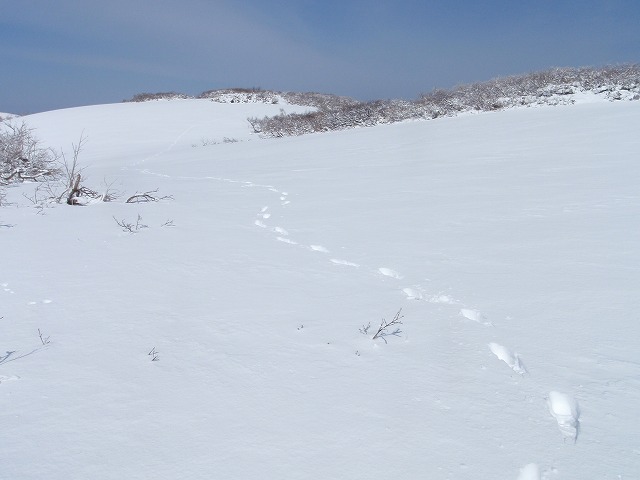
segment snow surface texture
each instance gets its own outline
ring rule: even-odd
[[[21,194],[33,194],[33,183],[7,188],[7,200],[14,204],[0,210],[0,240],[5,253],[0,274],[0,404],[4,442],[0,454],[0,478],[23,479],[205,478],[352,479],[640,479],[640,443],[637,407],[640,403],[640,329],[637,287],[640,283],[639,103],[597,103],[488,113],[275,140],[260,140],[249,133],[246,117],[277,114],[282,105],[217,103],[206,100],[177,100],[68,109],[24,117],[46,144],[68,151],[83,131],[88,140],[80,157],[90,186],[98,188],[104,178],[126,194],[156,189],[175,199],[145,204],[99,203],[84,207],[59,206],[37,210]],[[402,334],[375,341],[358,330],[392,317],[402,307]],[[113,218],[135,221],[139,214],[147,227],[134,234],[123,232]]]

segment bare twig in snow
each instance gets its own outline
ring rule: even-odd
[[[382,338],[387,344],[386,336],[391,336],[389,335],[398,336],[402,332],[398,326],[404,324],[401,320],[405,316],[401,315],[402,309],[400,309],[391,321],[386,321],[383,317],[376,333],[372,338],[373,339]],[[390,329],[395,327],[395,329],[391,330]]]
[[[169,199],[173,200],[173,196],[160,196],[162,197],[157,196],[158,189],[154,189],[156,190],[149,191],[142,193],[137,193],[128,198],[125,203],[136,203],[157,202],[161,200]]]
[[[44,337],[43,333],[38,328],[38,334],[41,342],[43,346],[49,344],[50,342],[50,337]]]
[[[147,355],[152,357],[151,361],[159,361],[158,351],[156,351],[155,345],[150,352]]]

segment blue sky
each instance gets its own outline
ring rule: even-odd
[[[259,87],[278,90],[316,91],[346,95],[361,99],[388,98],[412,98],[431,89],[560,66],[582,66],[640,62],[640,0],[490,0],[408,1],[320,0],[236,0],[110,0],[106,1],[78,0],[0,0],[0,112],[27,113],[80,105],[117,102],[141,92],[176,91],[193,94],[210,89],[228,87]]]

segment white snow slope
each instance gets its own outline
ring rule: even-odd
[[[22,194],[32,195],[34,184],[8,188],[7,199],[15,203],[0,210],[0,242],[3,254],[0,281],[0,479],[559,479],[640,479],[640,237],[640,102],[600,103],[505,111],[265,141],[250,134],[245,117],[277,113],[281,105],[221,104],[198,99],[86,107],[24,117],[44,143],[69,152],[83,132],[88,140],[80,156],[90,186],[99,189],[104,177],[127,195],[154,189],[175,199],[143,204],[100,203],[82,207],[57,206],[38,211]],[[390,321],[401,307],[403,316],[400,335],[370,339],[383,317]],[[146,226],[134,234],[121,231],[114,218],[135,223],[139,214]],[[359,333],[371,321],[368,337]]]

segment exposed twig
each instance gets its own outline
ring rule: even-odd
[[[113,217],[119,227],[124,231],[132,234],[136,233],[141,229],[148,228],[148,225],[142,223],[142,218],[139,213],[135,224],[129,222],[125,219],[119,220],[114,216]]]
[[[114,201],[122,195],[121,192],[117,191],[113,186],[115,181],[108,183],[104,178],[103,182],[105,186],[104,193],[99,196],[103,202],[110,202]]]
[[[142,218],[139,213],[138,215],[135,228],[136,230],[136,231],[141,229],[144,228],[148,228],[148,225],[144,224],[142,224]]]
[[[142,193],[137,193],[128,198],[125,203],[136,203],[157,202],[161,200],[169,199],[173,200],[173,196],[169,195],[160,197],[156,195],[159,189],[154,189],[156,190],[149,191]]]
[[[152,357],[151,361],[159,361],[158,351],[156,351],[156,347],[154,346],[150,352],[149,350],[148,356],[150,356]]]
[[[50,343],[50,337],[44,337],[42,332],[38,328],[38,334],[41,342],[43,346],[46,345]]]
[[[114,216],[113,217],[117,224],[123,231],[131,233],[136,233],[134,225],[131,223],[126,221],[125,219],[119,220]]]
[[[381,338],[387,343],[385,337],[390,335],[397,336],[402,332],[397,325],[401,325],[404,323],[400,320],[405,316],[401,315],[402,309],[400,309],[391,321],[386,321],[383,317],[376,333],[372,338],[373,339]],[[395,330],[391,331],[388,329],[395,326]]]

